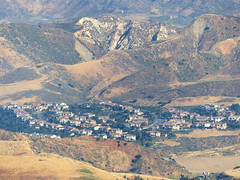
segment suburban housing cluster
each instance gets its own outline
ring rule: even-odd
[[[128,141],[135,141],[140,138],[139,132],[141,132],[141,138],[149,137],[153,138],[158,137],[168,137],[170,131],[171,132],[193,128],[206,128],[227,129],[227,122],[240,122],[240,116],[236,115],[234,111],[230,110],[228,106],[208,105],[200,106],[203,110],[216,113],[203,116],[196,112],[193,113],[175,108],[162,108],[161,113],[151,112],[154,118],[154,122],[150,119],[145,110],[131,106],[118,104],[109,101],[89,103],[84,105],[85,111],[83,112],[80,111],[76,113],[72,112],[70,106],[65,103],[27,103],[22,105],[10,104],[3,105],[3,109],[11,109],[21,120],[37,130],[43,128],[48,129],[52,129],[56,131],[63,131],[68,133],[70,137],[75,136],[93,136],[105,138],[116,138]],[[96,104],[100,107],[102,107],[101,112],[93,113],[91,107]],[[55,134],[46,135],[43,137],[57,138],[61,137]],[[44,136],[38,133],[34,133],[30,135],[40,136]],[[162,116],[163,113],[168,114],[168,117]],[[113,115],[119,115],[119,117],[115,119]],[[85,112],[88,107],[90,112]],[[80,110],[83,105],[79,105]],[[123,118],[120,114],[124,114]],[[156,119],[160,119],[160,121],[156,121]]]

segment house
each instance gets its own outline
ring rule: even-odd
[[[200,122],[208,121],[212,118],[208,116],[199,116],[195,118],[197,119],[196,120]]]
[[[79,126],[81,125],[81,121],[75,120],[70,120],[70,124],[72,125]]]
[[[174,130],[180,130],[180,125],[175,123],[172,123],[166,122],[162,125],[163,127],[164,128]]]
[[[136,141],[136,135],[129,134],[125,134],[123,137],[125,141]]]
[[[82,135],[91,136],[92,134],[92,130],[91,130],[81,129],[83,130],[79,130],[79,133]]]
[[[62,137],[55,135],[46,135],[47,138],[56,139],[60,139]]]
[[[210,122],[198,122],[197,124],[196,122],[196,127],[210,128],[212,127],[212,123]]]
[[[168,137],[168,134],[166,133],[161,133],[161,136],[164,137]]]
[[[45,123],[44,121],[37,121],[36,124],[42,127],[46,124]]]
[[[220,122],[226,118],[223,116],[217,116],[215,117],[211,117],[211,121],[218,122]]]
[[[142,117],[138,119],[128,120],[128,122],[136,123],[139,124],[139,123],[142,124],[148,124],[148,118],[144,118]]]
[[[94,127],[94,125],[89,123],[81,123],[80,127],[86,128],[90,128]]]
[[[73,117],[74,115],[75,114],[71,112],[57,111],[56,110],[56,114],[58,114],[58,115],[63,117],[63,116],[67,117],[65,116],[69,117]]]
[[[127,123],[131,126],[129,127],[142,127],[142,122],[136,121],[131,122]]]
[[[109,119],[110,121],[110,117],[108,116],[100,116],[98,117],[101,121],[102,120],[103,123],[106,123]]]
[[[102,139],[107,139],[108,138],[107,134],[101,134],[98,136],[104,138]]]
[[[217,122],[219,123],[213,123],[212,126],[213,128],[220,129],[227,129],[227,124],[225,123],[221,123]]]
[[[177,123],[180,125],[180,129],[187,129],[191,127],[192,125],[192,123],[184,122],[179,122],[181,123]]]
[[[228,119],[230,121],[240,121],[240,116],[236,115],[232,115],[234,116],[229,116]]]
[[[160,137],[161,135],[161,133],[157,131],[147,131],[147,135],[148,134],[152,137]]]
[[[193,119],[195,117],[196,118],[200,116],[199,114],[195,113],[189,113],[188,116],[189,119]]]
[[[87,119],[83,122],[88,123],[94,125],[96,125],[97,124],[95,120],[91,119]]]
[[[109,132],[109,135],[113,137],[114,138],[119,138],[123,135],[118,133],[113,132]]]
[[[68,116],[64,116],[64,117],[59,118],[59,122],[62,123],[66,124],[66,123],[70,121]]]
[[[233,111],[225,111],[225,116],[228,117],[236,115],[235,114],[235,112]]]
[[[96,116],[95,114],[91,113],[84,113],[82,114],[88,118],[88,119]]]
[[[80,132],[78,131],[80,130],[75,127],[69,126],[64,129],[71,132]]]
[[[111,133],[116,133],[121,135],[123,133],[121,129],[117,128],[112,128],[107,131]]]
[[[82,121],[84,121],[88,118],[85,116],[79,116],[79,120]]]
[[[35,125],[38,121],[35,119],[29,121],[29,126],[31,126]]]
[[[176,110],[176,108],[171,108],[169,107],[165,109],[169,112],[175,112]]]

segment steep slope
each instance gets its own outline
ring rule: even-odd
[[[211,96],[239,96],[239,79],[237,67],[239,54],[239,45],[240,27],[238,19],[214,15],[205,15],[198,18],[190,25],[183,30],[180,34],[163,41],[157,41],[146,46],[126,51],[123,53],[117,51],[106,55],[97,64],[102,66],[104,64],[105,68],[100,71],[107,72],[107,69],[120,68],[125,72],[124,64],[126,64],[126,58],[128,63],[128,67],[135,67],[133,72],[125,74],[124,78],[114,82],[108,83],[118,75],[119,70],[115,72],[115,76],[111,75],[107,75],[103,77],[99,76],[97,78],[99,83],[89,90],[93,98],[97,94],[99,98],[112,98],[120,100],[129,101],[143,100],[157,102],[168,102],[180,97]],[[88,75],[84,73],[80,74],[78,72],[75,77],[79,79]],[[215,74],[225,73],[225,77],[217,76],[221,78],[214,78]],[[223,70],[228,68],[228,72]],[[86,70],[85,68],[85,72],[93,72]],[[103,86],[107,87],[100,90]],[[113,62],[115,66],[111,65]],[[79,67],[84,66],[80,64]]]
[[[100,56],[107,53],[108,51],[117,50],[121,50],[132,49],[144,45],[148,42],[152,41],[163,40],[167,38],[172,35],[176,34],[178,30],[176,27],[169,25],[158,23],[139,22],[137,21],[123,20],[112,16],[106,15],[108,16],[102,16],[96,19],[90,18],[85,17],[80,19],[75,25],[83,27],[80,31],[75,31],[75,36],[84,44],[95,54],[99,57]]]
[[[73,64],[81,61],[79,54],[75,49],[75,43],[76,39],[72,34],[62,30],[63,29],[53,28],[55,29],[44,27],[25,24],[11,23],[0,23],[0,36],[2,39],[2,45],[6,47],[10,48],[17,52],[21,55],[26,57],[34,63],[48,62],[52,62],[64,64]],[[6,51],[7,56],[1,58],[8,60],[8,56],[12,56],[10,52],[8,55]]]
[[[168,161],[163,159],[163,153],[159,152],[157,153],[147,148],[142,147],[131,143],[127,143],[123,141],[101,139],[99,140],[93,137],[80,137],[78,138],[68,138],[59,140],[43,139],[32,142],[31,147],[35,152],[39,152],[56,153],[62,156],[69,157],[78,160],[83,160],[91,163],[96,167],[109,171],[114,172],[134,172],[140,174],[151,174],[157,176],[164,176],[166,177],[170,175],[177,177],[181,174],[187,174],[187,172],[179,166],[173,161]]]
[[[91,61],[106,54],[109,51],[114,50],[120,47],[123,49],[135,48],[138,46],[146,44],[154,38],[156,40],[165,38],[177,32],[177,28],[170,26],[160,24],[142,23],[134,21],[126,21],[109,16],[104,16],[97,19],[87,18],[68,20],[45,26],[37,25],[39,26],[16,23],[0,23],[0,53],[1,66],[0,79],[1,86],[0,100],[2,103],[11,102],[50,101],[78,102],[86,99],[89,89],[93,87],[95,83],[95,79],[90,76],[85,76],[85,79],[80,78],[81,82],[76,82],[75,78],[71,77],[71,73],[80,73],[90,68],[80,65],[70,66],[70,74],[68,71],[68,66],[65,67],[61,64],[74,64],[84,61]],[[113,82],[133,72],[134,67],[127,67],[130,62],[126,58],[124,71],[119,69],[118,79],[114,78]],[[96,68],[93,72],[91,69],[91,74],[103,74],[108,71],[99,72]],[[115,75],[115,70],[109,69],[111,75]],[[90,26],[88,24],[92,22],[96,22]],[[89,44],[89,39],[94,43]],[[105,33],[108,28],[109,32]],[[87,81],[89,84],[83,83]],[[86,37],[89,33],[89,38]],[[129,34],[125,35],[127,31]],[[124,26],[119,29],[123,24]]]
[[[173,101],[180,98],[191,97],[217,96],[226,97],[236,97],[240,95],[238,90],[239,86],[239,47],[240,27],[238,18],[215,15],[204,15],[197,18],[180,32],[174,27],[161,24],[141,23],[134,21],[125,21],[109,16],[104,16],[98,19],[84,18],[70,22],[65,22],[41,27],[37,26],[17,24],[2,24],[1,45],[0,51],[2,51],[1,57],[2,71],[0,76],[1,86],[0,101],[4,103],[14,101],[18,102],[31,101],[63,101],[72,103],[92,99],[110,99],[141,104],[154,104]],[[96,61],[91,59],[102,57]],[[107,31],[106,35],[102,32]]]
[[[25,179],[72,179],[76,178],[82,179],[86,178],[97,179],[125,179],[124,177],[131,177],[138,176],[137,174],[128,174],[129,170],[141,173],[141,176],[148,179],[165,179],[159,175],[165,176],[174,175],[178,177],[181,173],[188,174],[182,167],[178,166],[175,162],[163,160],[160,155],[146,148],[129,143],[113,140],[97,140],[94,138],[89,137],[56,139],[50,139],[30,138],[24,135],[0,130],[0,156],[3,161],[0,162],[0,178],[14,179],[17,177],[21,177]],[[142,174],[149,174],[157,175],[159,176],[147,176]],[[121,174],[110,172],[122,172]],[[137,158],[139,160],[131,161]],[[100,169],[108,170],[109,172]]]

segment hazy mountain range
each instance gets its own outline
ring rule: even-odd
[[[122,17],[126,17],[132,19],[141,19],[155,21],[165,21],[176,24],[183,24],[185,25],[191,21],[196,17],[203,14],[215,14],[235,16],[239,16],[239,12],[240,0],[187,0],[183,1],[173,0],[137,0],[133,1],[125,0],[50,0],[40,0],[36,1],[32,0],[11,0],[13,1],[3,0],[0,7],[0,17],[3,19],[7,19],[15,21],[24,21],[28,20],[33,21],[42,21],[47,20],[62,19],[80,17],[94,17],[105,14],[114,14]]]

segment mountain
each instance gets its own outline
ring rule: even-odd
[[[154,104],[158,103],[169,102],[179,98],[190,97],[215,96],[236,97],[240,95],[238,91],[239,85],[239,71],[236,69],[239,65],[239,38],[240,32],[239,19],[235,18],[216,15],[204,15],[197,18],[195,21],[185,28],[178,34],[172,36],[165,40],[152,42],[142,47],[124,51],[114,51],[103,56],[100,60],[71,66],[66,66],[70,73],[80,82],[86,82],[86,78],[89,78],[89,82],[97,81],[95,85],[90,88],[90,96],[99,99],[109,98],[113,100],[119,100],[127,102],[139,102],[139,104],[150,101]],[[78,69],[84,69],[84,72],[78,72]]]
[[[66,1],[62,0],[50,0],[52,1],[40,0],[36,1],[32,0],[14,0],[12,1],[4,0],[1,2],[0,13],[0,17],[3,19],[7,19],[15,22],[18,21],[43,22],[47,20],[66,19],[80,17],[94,17],[105,14],[113,14],[132,19],[141,19],[153,21],[165,21],[176,24],[185,25],[191,21],[196,17],[205,14],[217,14],[235,16],[240,16],[238,8],[240,4],[239,0],[188,0],[180,2],[176,0],[137,0],[133,1],[123,0],[101,0],[97,1],[93,0],[70,0]]]
[[[210,14],[198,17],[192,23],[181,29],[161,23],[154,23],[123,20],[110,15],[97,18],[83,18],[60,22],[48,25],[30,25],[18,23],[2,23],[0,31],[1,37],[1,72],[0,76],[1,88],[0,100],[2,103],[11,102],[47,101],[64,101],[70,103],[76,103],[80,101],[108,99],[127,102],[133,102],[139,105],[154,105],[172,102],[187,98],[219,97],[219,101],[240,96],[238,91],[239,85],[239,45],[240,27],[238,18]]]
[[[135,21],[122,20],[111,16],[104,16],[98,19],[86,18],[68,20],[44,26],[40,25],[31,25],[19,23],[0,23],[0,32],[1,42],[0,46],[1,56],[1,70],[0,77],[1,89],[0,98],[2,102],[17,101],[23,98],[32,101],[60,101],[75,102],[85,100],[89,87],[85,86],[84,82],[78,83],[67,70],[64,64],[71,65],[99,58],[111,51],[119,49],[131,49],[143,45],[152,40],[161,40],[165,39],[178,31],[176,27],[159,23],[150,23],[148,22],[142,23]]]

